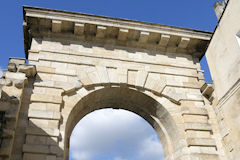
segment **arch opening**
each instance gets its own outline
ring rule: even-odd
[[[64,148],[64,159],[67,160],[69,159],[69,147],[70,137],[74,128],[79,121],[85,116],[90,113],[97,110],[109,108],[126,110],[134,113],[146,120],[152,127],[156,132],[159,137],[163,147],[164,155],[164,159],[168,160],[176,158],[176,154],[182,146],[181,146],[177,127],[173,119],[168,111],[158,101],[142,92],[128,88],[120,87],[115,88],[104,88],[96,90],[92,92],[81,98],[79,102],[72,108],[68,116],[65,127]]]
[[[78,124],[75,127],[71,135],[70,140],[70,153],[69,160],[97,160],[101,159],[124,160],[130,159],[135,160],[143,160],[147,159],[156,160],[163,160],[164,158],[162,147],[160,140],[154,129],[141,117],[134,113],[125,110],[119,109],[102,109],[90,113],[80,120]]]

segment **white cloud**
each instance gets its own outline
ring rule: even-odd
[[[0,66],[0,79],[2,76],[2,70]]]
[[[71,136],[70,145],[70,153],[73,160],[99,160],[103,159],[112,160],[154,160],[158,160],[163,159],[163,153],[161,144],[154,130],[145,120],[133,113],[123,110],[103,109],[105,110],[101,110],[93,112],[84,117],[75,127]]]
[[[117,157],[113,159],[116,160],[128,160],[120,157]]]

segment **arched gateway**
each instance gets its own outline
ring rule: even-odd
[[[1,80],[1,128],[2,129],[0,155],[2,159],[31,160],[67,160],[69,151],[69,138],[74,127],[85,115],[95,110],[106,108],[119,108],[131,111],[144,118],[155,130],[159,136],[163,146],[166,160],[213,160],[224,159],[215,113],[210,105],[210,101],[201,94],[201,87],[204,83],[204,78],[199,64],[199,60],[205,51],[210,39],[211,34],[207,32],[162,25],[105,17],[53,10],[28,7],[24,7],[24,29],[25,49],[29,64],[25,64],[25,59],[10,58],[8,69]]]

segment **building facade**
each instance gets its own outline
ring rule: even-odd
[[[206,56],[209,66],[212,77],[215,90],[215,99],[213,105],[213,107],[216,113],[220,129],[223,144],[229,159],[239,159],[240,155],[240,127],[239,129],[240,121],[240,88],[240,24],[239,20],[240,16],[240,2],[237,0],[229,0],[224,6],[222,11],[218,13],[220,19],[217,27],[216,28],[211,41],[206,52]]]

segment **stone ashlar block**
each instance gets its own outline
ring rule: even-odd
[[[56,69],[52,67],[41,66],[37,66],[37,68],[36,66],[37,72],[44,73],[55,73]]]
[[[62,97],[60,96],[49,95],[37,94],[32,94],[31,97],[30,101],[31,100],[33,102],[45,102],[52,103],[61,104],[62,102]]]
[[[26,143],[29,144],[33,144],[48,145],[57,145],[58,143],[58,139],[55,137],[43,136],[27,135],[26,139]]]
[[[6,72],[5,78],[6,77],[8,79],[26,79],[26,77],[24,73],[18,73],[10,72]]]
[[[199,146],[212,147],[216,147],[216,144],[214,139],[210,138],[187,138],[187,142],[188,146]]]
[[[9,60],[9,62],[14,63],[17,65],[21,64],[25,64],[26,63],[26,59],[22,58],[14,58],[10,57]]]
[[[39,154],[25,153],[24,152],[23,160],[56,160],[56,156],[54,155]]]
[[[42,145],[36,145],[28,144],[24,144],[23,147],[23,152],[28,153],[44,154],[56,154],[56,146]]]
[[[9,62],[8,65],[8,71],[12,72],[16,72],[17,70],[16,64],[11,62]]]
[[[195,107],[181,107],[182,115],[197,115],[208,116],[208,114],[207,109],[203,108]]]
[[[190,130],[205,131],[207,131],[212,132],[212,128],[210,124],[206,123],[207,124],[199,123],[184,123],[185,129],[185,131]]]
[[[60,117],[60,112],[47,111],[41,110],[29,110],[28,115],[29,118],[33,118],[48,119],[55,119],[59,120],[61,116]]]
[[[184,122],[202,123],[208,123],[208,117],[207,116],[197,115],[185,115],[183,116]]]
[[[9,79],[0,79],[0,87],[1,85],[6,86],[11,86],[12,85],[12,81]]]
[[[196,154],[191,154],[190,157],[191,160],[219,160],[219,156],[216,154],[198,154],[194,153]]]
[[[20,80],[19,78],[18,80],[14,80],[14,84],[16,88],[20,89],[24,87],[25,80],[23,79]]]
[[[8,110],[11,106],[11,104],[9,102],[1,101],[0,100],[0,104],[1,108],[0,106],[0,111],[4,111]]]
[[[57,129],[48,128],[42,127],[44,128],[32,127],[28,127],[26,130],[26,134],[31,135],[47,136],[58,137],[59,137],[60,133],[61,132]]]
[[[26,73],[24,74],[28,77],[34,77],[36,74],[36,67],[34,65],[20,64],[18,68],[18,71],[24,73]]]
[[[0,152],[0,158],[1,160],[1,156],[5,156],[3,157],[9,156],[11,149],[11,147],[9,146],[7,147],[1,147]]]

